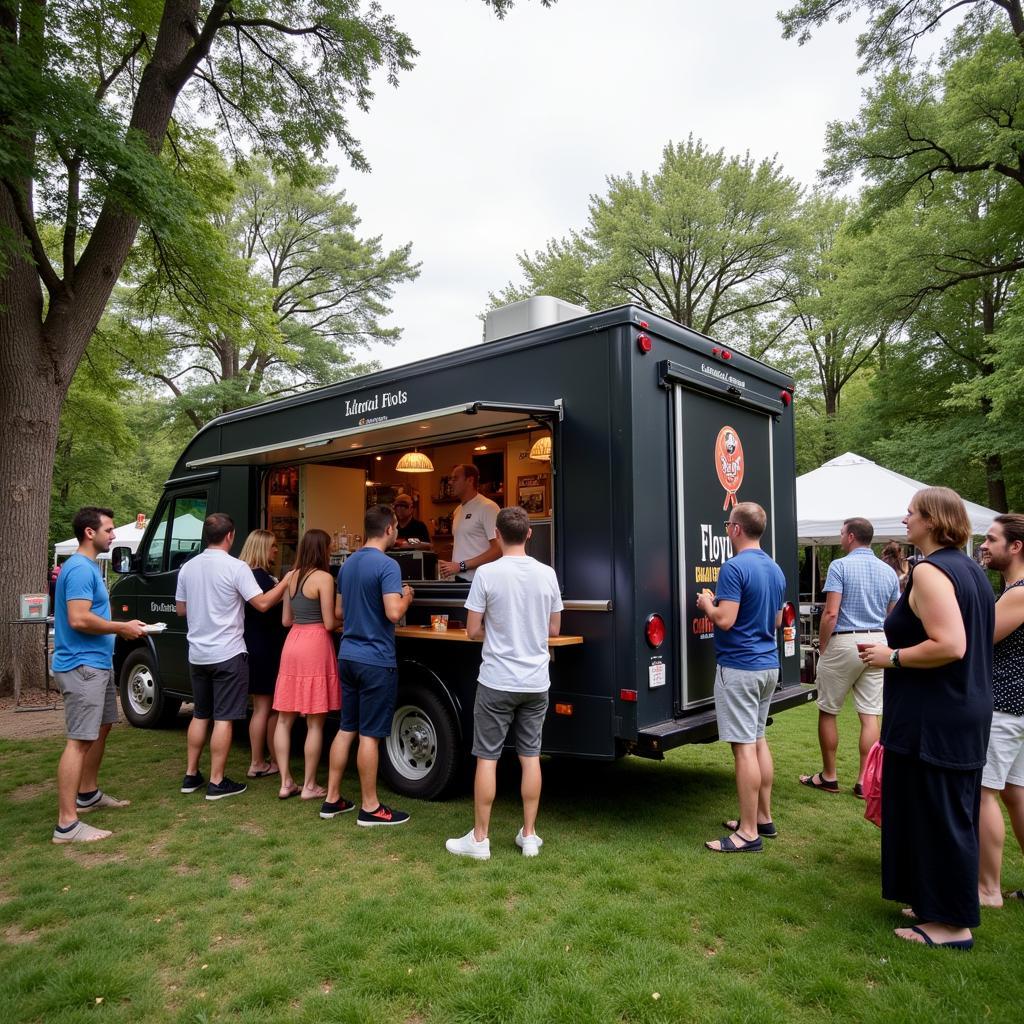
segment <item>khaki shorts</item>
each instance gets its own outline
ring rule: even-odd
[[[98,739],[101,726],[116,723],[118,719],[115,682],[113,669],[101,669],[83,665],[65,672],[55,672],[54,677],[63,696],[67,738],[82,741],[93,741]]]
[[[885,635],[881,632],[864,631],[850,634],[833,635],[829,640],[824,654],[819,658],[815,683],[819,694],[817,703],[820,710],[833,715],[839,715],[848,694],[853,691],[855,708],[859,714],[882,715],[883,669],[865,667],[858,654],[856,643],[886,643]]]
[[[986,762],[982,776],[982,786],[993,790],[1002,791],[1006,785],[1024,786],[1024,718],[994,710],[992,721]]]

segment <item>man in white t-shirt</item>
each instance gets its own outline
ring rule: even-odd
[[[499,507],[495,502],[478,493],[479,471],[474,464],[454,466],[450,479],[452,490],[460,502],[453,515],[452,524],[454,539],[452,561],[439,561],[438,566],[442,578],[472,581],[476,569],[501,557],[501,550],[496,535],[496,523]]]
[[[496,769],[510,726],[514,726],[516,747],[522,769],[522,792],[524,823],[514,841],[525,856],[536,856],[543,843],[535,828],[541,789],[540,753],[543,724],[548,705],[549,675],[548,638],[559,634],[562,605],[557,578],[551,568],[526,555],[525,545],[530,535],[529,517],[521,507],[501,509],[495,521],[502,555],[495,563],[482,566],[475,576],[466,604],[468,636],[484,642],[474,712],[474,754],[477,758],[474,792],[475,825],[464,837],[446,840],[446,848],[453,854],[488,860],[490,853],[488,827],[496,789]]]
[[[192,793],[201,788],[205,780],[199,770],[199,761],[207,740],[210,718],[215,722],[210,742],[211,768],[206,800],[217,800],[243,793],[247,787],[224,776],[235,720],[245,720],[247,711],[249,672],[244,635],[244,607],[246,603],[263,612],[282,601],[289,574],[265,594],[247,564],[229,554],[235,538],[234,523],[229,515],[215,512],[205,518],[203,530],[205,549],[179,569],[176,591],[176,613],[187,618],[188,657],[194,702],[193,718],[188,730],[188,760],[181,793]]]

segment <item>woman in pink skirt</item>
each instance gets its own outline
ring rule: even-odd
[[[334,580],[328,571],[330,539],[325,530],[313,529],[306,532],[300,542],[291,581],[284,597],[283,624],[290,629],[283,651],[275,691],[273,707],[279,714],[274,740],[276,758],[281,774],[280,800],[301,795],[301,799],[322,799],[327,791],[316,783],[316,772],[321,754],[324,722],[327,712],[340,709],[340,689],[337,659],[331,633],[341,621],[341,611]],[[306,717],[305,768],[302,788],[294,784],[289,765],[291,732],[296,715]]]

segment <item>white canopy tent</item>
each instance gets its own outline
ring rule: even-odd
[[[131,522],[115,528],[115,541],[114,546],[128,546],[134,554],[140,544],[146,528],[149,522],[140,516]],[[73,537],[54,545],[54,565],[61,557],[67,557],[75,553],[78,547],[78,540]],[[98,554],[98,559],[109,560],[109,553]]]
[[[817,469],[796,479],[799,544],[812,546],[812,559],[817,545],[838,544],[843,520],[856,516],[868,519],[874,527],[874,541],[881,542],[892,540],[906,542],[906,529],[902,522],[913,494],[929,485],[892,471],[854,453],[848,452],[827,462]],[[974,535],[984,535],[997,512],[971,502],[965,502]],[[812,581],[816,578],[812,567]]]
[[[799,544],[838,544],[840,530],[844,520],[854,516],[864,517],[873,524],[877,543],[890,540],[905,541],[906,531],[902,521],[913,494],[929,485],[894,472],[856,454],[848,452],[829,461],[817,469],[796,479]],[[982,537],[998,513],[972,502],[965,502],[973,533]]]

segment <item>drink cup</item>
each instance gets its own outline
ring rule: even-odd
[[[864,652],[870,647],[875,645],[871,643],[861,642],[857,642],[856,645],[858,652],[862,654]]]
[[[448,614],[436,614],[431,616],[431,627],[433,631],[440,632],[446,632],[448,627]]]

